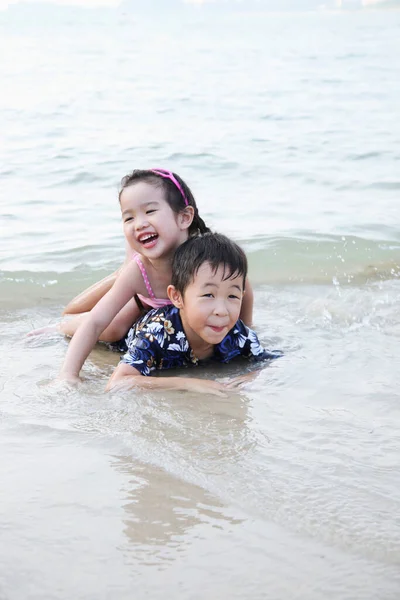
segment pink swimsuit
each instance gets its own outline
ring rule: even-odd
[[[144,308],[160,308],[167,305],[171,304],[171,302],[168,298],[164,299],[156,298],[149,281],[148,276],[139,254],[134,254],[133,259],[137,264],[141,272],[147,290],[149,294],[149,297],[146,297],[140,294],[136,294],[142,304]]]

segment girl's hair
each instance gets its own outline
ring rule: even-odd
[[[187,287],[194,279],[200,267],[205,263],[209,263],[214,273],[221,267],[223,268],[223,281],[232,277],[243,277],[243,290],[248,269],[247,257],[241,247],[231,240],[222,234],[209,232],[205,234],[189,238],[176,249],[173,259],[172,266],[172,285],[183,295]]]
[[[192,206],[194,210],[194,217],[188,231],[189,236],[205,233],[211,231],[200,216],[198,210],[194,197],[189,187],[177,174],[159,169],[151,170],[142,170],[136,169],[129,174],[122,178],[119,194],[119,200],[121,200],[122,192],[128,187],[142,181],[147,183],[156,187],[160,187],[163,191],[167,202],[173,211],[177,214],[184,210],[186,206]],[[174,183],[174,178],[179,185]]]

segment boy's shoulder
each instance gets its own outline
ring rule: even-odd
[[[158,344],[162,346],[165,339],[182,331],[182,324],[179,315],[179,310],[173,305],[167,305],[163,307],[150,310],[135,323],[129,332],[127,338],[127,343],[137,337],[146,336],[149,342]]]
[[[278,351],[271,352],[265,349],[261,344],[255,331],[249,328],[239,319],[234,326],[220,343],[215,346],[214,353],[215,358],[221,362],[228,362],[237,356],[243,356],[257,360],[269,360],[280,357],[282,352]]]
[[[154,322],[159,322],[171,319],[180,321],[179,316],[179,309],[172,304],[168,304],[159,308],[154,308],[149,311],[137,320],[136,325],[142,328],[148,324]]]
[[[178,309],[173,306],[168,306],[150,311],[139,320],[131,329],[126,339],[126,352],[121,361],[135,368],[143,375],[149,375],[157,369],[168,369],[186,366],[190,364],[195,365],[199,362],[192,352],[184,332]]]

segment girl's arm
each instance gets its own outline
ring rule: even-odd
[[[160,377],[143,376],[137,369],[125,363],[120,363],[117,367],[107,384],[106,391],[116,388],[132,389],[133,388],[149,390],[166,390],[189,391],[199,393],[208,393],[220,396],[227,396],[228,387],[225,384],[214,381],[203,379],[183,377],[168,377],[164,378]]]
[[[64,362],[59,375],[62,379],[76,380],[83,365],[86,359],[98,340],[100,335],[107,327],[122,308],[133,296],[140,287],[141,282],[141,276],[136,263],[131,262],[122,270],[113,286],[101,300],[95,306],[79,326],[69,345]]]
[[[127,242],[125,240],[125,259],[123,265],[113,273],[107,276],[86,289],[71,300],[64,309],[62,315],[84,313],[90,311],[105,294],[110,290],[124,266],[128,264],[132,259],[132,250]]]
[[[248,327],[252,327],[253,313],[253,302],[254,296],[252,287],[248,278],[246,278],[245,287],[245,291],[242,302],[241,311],[239,317],[245,324]]]

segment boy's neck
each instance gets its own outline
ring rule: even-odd
[[[179,309],[179,314],[181,319],[183,330],[190,347],[197,359],[202,360],[210,358],[214,353],[215,344],[210,344],[202,339],[196,334],[192,332],[191,328],[185,325],[185,320],[184,316]]]

